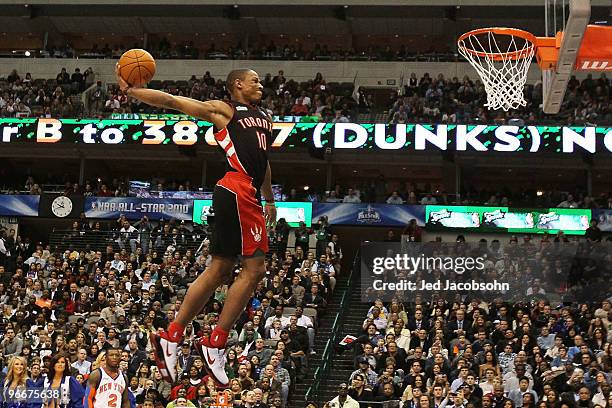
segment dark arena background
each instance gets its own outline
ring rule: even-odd
[[[315,408],[608,408],[612,406],[612,164],[611,41],[589,33],[609,33],[612,11],[610,0],[386,0],[382,1],[172,0],[0,0],[0,408],[166,407]],[[227,385],[215,380],[198,343],[212,334],[227,303],[228,290],[245,270],[245,260],[237,259],[232,273],[185,330],[172,367],[160,367],[152,340],[175,320],[189,287],[212,263],[212,234],[230,227],[214,218],[212,192],[228,166],[211,121],[140,102],[118,86],[115,63],[129,49],[146,49],[155,60],[155,74],[145,87],[200,101],[230,100],[226,79],[231,70],[247,68],[257,72],[264,92],[257,108],[273,120],[271,136],[259,142],[268,152],[274,201],[278,222],[268,227],[264,274],[230,332],[225,350]],[[481,27],[512,27],[546,40],[528,36],[526,49],[513,51],[525,34],[485,30],[484,51],[462,50],[460,35]],[[95,374],[114,369],[124,375],[127,400],[102,399],[106,387],[90,389]],[[491,109],[491,96],[500,93],[502,109]],[[520,102],[507,110],[503,105],[513,96]],[[119,348],[118,368],[110,355]],[[264,231],[250,230],[257,241]],[[174,372],[171,382],[162,369]]]

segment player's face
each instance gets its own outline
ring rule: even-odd
[[[112,368],[118,368],[119,363],[120,359],[120,354],[119,350],[110,350],[106,355],[106,363],[107,367]]]
[[[257,73],[253,71],[250,71],[245,74],[244,79],[240,82],[241,86],[240,91],[245,98],[249,100],[251,104],[259,103],[262,98],[263,88]]]

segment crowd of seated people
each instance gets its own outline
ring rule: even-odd
[[[473,205],[554,208],[569,208],[612,209],[612,195],[605,193],[590,196],[578,188],[567,191],[549,190],[533,190],[525,189],[518,191],[507,188],[500,190],[478,189],[474,186],[467,187],[459,197],[444,192],[441,188],[431,184],[419,184],[404,180],[385,179],[382,175],[374,180],[348,185],[337,184],[329,191],[305,190],[293,187],[283,189],[277,200],[284,201],[342,203],[381,203],[401,205]],[[129,190],[129,179],[95,180],[86,180],[83,185],[69,181],[62,183],[55,179],[40,181],[29,175],[23,185],[0,184],[3,194],[24,194],[39,195],[43,193],[62,193],[68,196],[99,197],[124,197],[135,194]],[[155,178],[150,180],[150,187],[147,191],[150,197],[164,197],[168,194],[175,198],[191,198],[190,193],[197,195],[213,191],[210,187],[197,187],[188,180],[172,181],[165,178]]]
[[[524,92],[527,105],[523,108],[507,112],[487,110],[484,106],[487,100],[484,85],[479,79],[475,81],[466,76],[460,80],[458,77],[448,78],[441,74],[433,78],[428,73],[419,79],[413,72],[405,83],[402,95],[396,97],[389,112],[388,121],[392,123],[481,123],[507,124],[510,119],[519,120],[526,124],[537,124],[543,120],[550,121],[551,118],[564,124],[578,124],[593,123],[601,125],[612,123],[611,87],[609,78],[603,72],[599,78],[593,78],[592,73],[580,82],[574,75],[570,79],[564,101],[559,114],[552,116],[544,115],[541,108],[543,94],[541,81],[526,86]]]
[[[338,396],[328,406],[339,400],[342,406],[365,407],[388,401],[400,401],[400,408],[420,407],[546,408],[609,407],[612,399],[612,304],[609,298],[583,299],[584,303],[558,301],[562,282],[551,278],[547,271],[560,267],[560,259],[552,255],[558,248],[545,238],[526,239],[521,243],[510,241],[504,246],[497,240],[479,243],[488,255],[485,267],[493,269],[497,277],[517,274],[524,278],[524,292],[509,294],[485,301],[474,296],[442,297],[418,296],[409,302],[401,298],[373,299],[359,333],[354,333],[356,340],[348,345],[337,347],[340,354],[351,348],[354,352],[354,370],[340,387]],[[570,266],[600,275],[608,268],[605,249],[588,242],[581,243],[581,254],[592,261]]]
[[[5,117],[104,117],[119,113],[162,113],[159,109],[129,98],[114,85],[105,86],[102,82],[94,80],[95,75],[91,68],[87,68],[82,74],[78,68],[71,75],[63,68],[54,80],[32,79],[31,73],[26,73],[23,79],[15,69],[0,82],[0,116]],[[357,102],[353,97],[353,83],[327,83],[321,74],[317,73],[312,80],[299,83],[285,77],[282,69],[275,77],[269,73],[261,77],[264,88],[262,106],[270,115],[293,116],[317,115],[322,121],[333,122],[348,122],[355,119],[358,111]],[[207,72],[201,77],[192,76],[188,81],[152,81],[148,86],[179,96],[186,96],[202,101],[227,98],[223,80],[214,78]],[[69,97],[84,91],[86,90],[86,106],[80,106],[80,101]]]
[[[202,358],[192,346],[192,339],[211,333],[223,308],[228,285],[219,288],[200,315],[187,328],[179,353],[177,382],[173,384],[164,381],[154,362],[149,335],[172,322],[188,286],[212,261],[207,241],[199,247],[186,241],[193,240],[192,232],[171,221],[150,223],[146,218],[135,224],[123,217],[105,229],[116,232],[114,240],[97,246],[67,237],[59,247],[34,241],[3,229],[0,235],[0,366],[0,381],[12,383],[16,375],[32,388],[51,380],[59,366],[70,382],[71,408],[81,407],[84,388],[92,370],[105,364],[105,355],[116,350],[120,355],[119,369],[125,374],[131,397],[139,407],[211,406],[220,389],[204,369]],[[256,401],[262,407],[285,407],[296,382],[304,381],[310,355],[315,353],[314,339],[318,318],[324,311],[332,292],[336,274],[340,271],[339,245],[330,235],[323,240],[332,244],[308,248],[308,242],[302,242],[294,249],[287,249],[289,227],[285,224],[279,226],[273,235],[276,242],[266,261],[267,275],[258,285],[249,304],[230,333],[226,371],[231,380],[228,388],[236,405],[249,406]],[[100,230],[100,223],[81,218],[74,227],[76,232],[86,234]]]
[[[93,71],[90,67],[82,73],[78,67],[73,74],[68,73],[64,67],[55,79],[45,79],[33,78],[30,73],[20,74],[15,69],[0,79],[0,117],[64,117],[68,118],[81,117],[84,113],[82,104],[77,95],[83,91],[93,83],[94,77]]]
[[[250,43],[248,48],[239,41],[234,45],[218,46],[214,41],[209,41],[205,44],[193,42],[194,40],[170,42],[168,38],[164,37],[156,41],[151,41],[146,48],[157,59],[167,59],[262,60],[339,61],[349,60],[368,61],[424,61],[429,62],[454,61],[458,58],[456,54],[447,50],[438,53],[432,49],[428,51],[423,51],[427,46],[421,44],[420,50],[410,48],[404,45],[395,47],[388,44],[383,47],[371,44],[362,46],[356,45],[350,49],[344,49],[337,47],[332,47],[324,43],[313,43],[312,39],[280,42],[272,40],[265,42]],[[61,45],[49,45],[45,48],[30,51],[32,57],[47,58],[118,58],[126,51],[133,48],[142,48],[142,44],[112,44],[106,43],[102,46],[95,43],[88,49],[75,49],[69,42]],[[421,36],[420,43],[425,40]]]
[[[263,88],[262,106],[270,115],[291,116],[318,116],[321,121],[334,122],[348,122],[356,118],[357,108],[357,102],[352,96],[354,88],[352,83],[341,84],[335,83],[328,84],[321,74],[317,73],[311,81],[299,82],[286,77],[281,69],[276,75],[267,73],[261,77]],[[174,95],[185,96],[202,101],[227,98],[227,93],[224,86],[224,80],[213,78],[208,71],[201,78],[193,74],[188,81],[152,81],[148,86]],[[139,102],[126,99],[125,106],[117,104],[109,109],[106,105],[104,112],[139,113],[159,113],[159,108],[155,108]],[[119,99],[123,96],[121,92],[113,88],[108,99]]]
[[[484,106],[486,99],[485,88],[480,80],[475,81],[466,76],[461,81],[457,77],[447,78],[442,74],[432,77],[428,74],[418,79],[414,73],[410,75],[400,92],[392,95],[388,106],[377,106],[365,88],[354,89],[352,84],[328,83],[319,72],[311,81],[299,82],[286,78],[282,70],[275,75],[268,73],[262,76],[264,91],[262,106],[272,115],[289,116],[318,116],[320,121],[335,123],[359,120],[359,113],[387,112],[389,123],[477,123],[506,124],[513,120],[520,124],[533,124],[551,120],[550,116],[544,115],[541,110],[542,84],[527,85],[525,89],[526,107],[508,112],[487,110]],[[104,117],[114,113],[160,113],[158,109],[129,98],[115,86],[105,86],[99,81],[95,87],[93,71],[89,67],[82,75],[78,69],[70,75],[63,69],[54,80],[33,80],[29,73],[22,79],[16,71],[11,72],[4,81],[0,81],[0,115],[8,117],[52,116],[57,117],[81,116]],[[605,73],[595,79],[590,75],[581,82],[572,76],[561,111],[553,119],[566,124],[612,124],[612,105],[610,101],[611,85]],[[194,75],[188,80],[172,81],[152,81],[149,86],[176,95],[189,97],[199,100],[223,99],[227,97],[223,80],[214,78],[207,72],[201,77]],[[74,99],[66,96],[87,89],[87,110],[75,105]]]
[[[342,186],[338,183],[333,189],[320,194],[300,194],[297,189],[291,189],[288,194],[287,201],[297,201],[312,200],[333,203],[376,203],[420,205],[475,205],[498,206],[523,206],[569,208],[612,208],[612,196],[608,193],[603,193],[596,196],[590,196],[581,191],[573,192],[550,190],[542,191],[530,190],[513,191],[509,189],[494,191],[486,189],[478,190],[474,187],[470,187],[463,191],[459,197],[449,194],[429,184],[420,185],[407,181],[386,180],[381,177],[370,182],[356,183],[349,186]]]

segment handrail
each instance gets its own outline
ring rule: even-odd
[[[338,337],[341,332],[340,328],[343,324],[343,318],[347,308],[346,299],[349,293],[351,293],[355,283],[353,278],[353,274],[360,264],[359,259],[360,253],[359,250],[355,256],[351,270],[349,274],[347,288],[343,291],[340,303],[341,307],[335,317],[334,320],[330,337],[327,341],[321,357],[322,364],[313,372],[313,382],[306,391],[304,398],[305,401],[310,401],[319,397],[319,391],[322,380],[326,377],[330,368],[331,354],[334,349],[333,345],[339,341]]]

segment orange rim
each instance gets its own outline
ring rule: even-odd
[[[516,60],[528,57],[536,47],[537,39],[532,33],[520,29],[501,27],[490,27],[472,30],[461,35],[457,40],[458,46],[468,53],[481,57],[487,57],[496,61],[507,60],[509,59]],[[466,39],[479,35],[491,33],[502,35],[511,36],[523,39],[531,45],[521,50],[510,52],[485,52],[472,49],[467,46]]]

